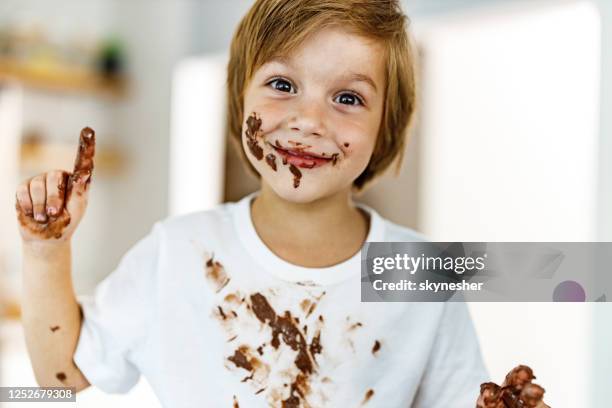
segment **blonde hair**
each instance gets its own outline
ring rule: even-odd
[[[416,53],[408,32],[409,19],[402,12],[397,0],[257,0],[240,23],[232,39],[228,68],[227,129],[230,137],[250,172],[260,177],[248,160],[241,143],[241,138],[245,89],[256,70],[273,57],[287,55],[304,41],[307,37],[323,27],[338,25],[362,36],[380,41],[384,46],[386,61],[385,78],[386,82],[383,114],[374,150],[367,167],[353,182],[354,190],[359,191],[376,176],[381,173],[397,158],[396,174],[400,171],[406,140],[406,136],[412,125],[416,106]]]

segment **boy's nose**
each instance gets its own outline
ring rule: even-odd
[[[326,134],[326,127],[324,123],[324,114],[321,109],[313,105],[305,106],[295,112],[290,118],[288,122],[288,127],[295,132],[299,132],[304,136],[322,136]]]

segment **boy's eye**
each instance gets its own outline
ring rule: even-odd
[[[335,99],[336,102],[347,105],[363,105],[363,102],[361,98],[354,94],[345,92],[337,96]]]
[[[292,93],[293,88],[292,84],[288,81],[281,78],[278,78],[268,82],[268,85],[272,86],[274,89],[283,92]]]

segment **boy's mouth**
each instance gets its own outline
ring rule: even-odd
[[[277,153],[281,155],[283,163],[284,164],[290,163],[297,167],[308,168],[320,167],[330,162],[335,162],[336,161],[333,156],[328,158],[311,152],[306,151],[302,148],[287,148],[281,147],[277,141],[276,146],[268,143]]]

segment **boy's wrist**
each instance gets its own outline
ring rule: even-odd
[[[47,240],[43,241],[22,241],[22,248],[25,255],[34,255],[40,257],[52,256],[56,256],[60,253],[70,250],[71,246],[71,240]]]

